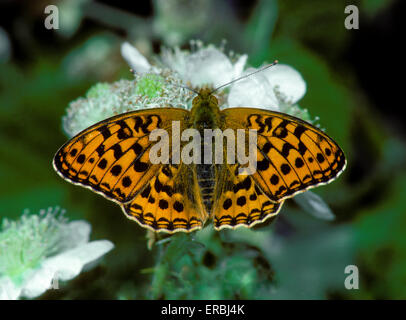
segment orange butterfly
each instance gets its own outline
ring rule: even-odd
[[[201,89],[194,99],[191,111],[169,107],[128,112],[102,121],[81,132],[59,149],[54,158],[53,165],[59,175],[72,183],[86,187],[119,204],[128,218],[134,220],[142,226],[156,232],[189,232],[202,228],[207,220],[211,218],[217,230],[242,226],[251,227],[277,215],[284,200],[308,189],[331,182],[345,169],[346,161],[342,150],[329,136],[310,124],[287,114],[252,108],[231,108],[220,110],[217,99],[209,89]],[[175,164],[171,160],[165,164],[154,164],[149,160],[152,146],[149,136],[154,129],[165,129],[172,140],[172,121],[179,121],[181,132],[192,127],[200,132],[207,128],[257,130],[256,153],[256,172],[251,175],[238,175],[241,164],[186,164],[182,162]]]

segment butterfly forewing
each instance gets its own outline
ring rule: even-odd
[[[73,138],[58,151],[54,159],[54,167],[61,176],[71,182],[91,189],[120,204],[127,217],[152,230],[169,232],[188,231],[201,228],[207,216],[203,209],[194,168],[181,164],[171,166],[171,157],[168,164],[152,164],[150,160],[150,152],[153,142],[149,140],[150,133],[155,129],[164,129],[167,133],[170,140],[172,136],[172,121],[179,121],[181,130],[185,130],[185,121],[190,116],[187,110],[172,108],[164,108],[131,112],[105,120],[85,130]]]

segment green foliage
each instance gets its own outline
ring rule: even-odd
[[[223,241],[219,235],[210,226],[194,235],[177,234],[171,237],[169,242],[158,244],[158,260],[153,272],[153,278],[150,291],[150,298],[179,299],[260,299],[265,297],[261,294],[266,290],[270,290],[272,283],[272,271],[261,250],[257,248],[250,247],[242,243],[238,245]]]
[[[57,62],[53,62],[51,57],[43,60],[38,60],[36,64],[24,71],[12,65],[2,66],[2,72],[0,72],[0,87],[4,89],[0,96],[0,180],[6,182],[0,185],[0,217],[17,218],[24,209],[38,210],[45,207],[57,205],[62,205],[67,196],[68,188],[60,183],[59,177],[53,172],[51,163],[53,156],[57,149],[65,140],[61,130],[61,117],[67,104],[74,97],[82,94],[85,88],[89,86],[88,82],[73,81],[61,71]]]
[[[377,207],[364,210],[360,213],[360,218],[355,222],[356,234],[356,246],[359,252],[358,259],[360,266],[362,278],[361,285],[364,289],[354,294],[355,297],[365,299],[389,299],[393,298],[400,299],[406,299],[406,294],[405,290],[406,282],[406,240],[405,236],[406,222],[406,204],[404,200],[406,196],[406,176],[402,175],[397,181],[391,189],[387,199]]]

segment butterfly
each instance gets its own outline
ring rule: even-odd
[[[246,227],[252,227],[277,216],[285,200],[308,189],[331,182],[345,169],[346,161],[343,151],[329,136],[316,127],[298,118],[282,113],[253,108],[228,108],[220,111],[218,100],[210,89],[203,87],[197,94],[193,101],[191,110],[167,107],[127,112],[102,121],[77,134],[57,151],[53,163],[56,172],[67,181],[87,188],[118,204],[127,217],[142,226],[156,232],[190,232],[202,228],[209,219],[213,220],[215,229]],[[251,174],[240,174],[238,170],[244,167],[239,162],[218,164],[186,163],[181,159],[173,161],[179,151],[171,150],[167,163],[151,163],[150,158],[154,144],[149,135],[156,129],[166,130],[171,141],[180,133],[173,133],[173,121],[179,121],[180,132],[192,128],[200,132],[209,129],[257,130],[257,137],[255,141],[256,171]],[[202,157],[204,152],[201,142]]]

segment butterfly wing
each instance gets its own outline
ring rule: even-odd
[[[235,129],[240,128],[257,130],[257,159],[256,172],[251,176],[256,184],[268,197],[271,201],[276,202],[289,198],[299,193],[322,184],[327,184],[336,178],[345,169],[346,163],[344,153],[337,144],[327,135],[319,129],[298,118],[277,112],[251,108],[229,108],[222,111],[225,127]]]
[[[276,216],[284,202],[277,203],[270,201],[268,197],[264,194],[256,184],[252,176],[248,175],[238,175],[239,164],[229,165],[224,164],[219,171],[219,175],[214,194],[213,218],[215,229],[219,230],[225,228],[235,228],[241,226],[252,227],[257,224],[261,223],[268,219]]]
[[[173,221],[173,228],[170,232],[179,228],[190,229],[200,225],[203,219],[203,215],[193,189],[184,192],[185,184],[196,185],[196,180],[194,175],[180,166],[172,180],[165,182],[162,176],[173,167],[165,167],[161,164],[151,164],[149,156],[153,142],[149,141],[149,134],[155,129],[165,129],[171,138],[172,126],[172,121],[180,121],[182,127],[190,114],[187,110],[175,108],[161,108],[130,112],[108,119],[94,125],[78,134],[59,149],[54,158],[53,165],[58,174],[65,179],[75,184],[88,188],[121,205],[127,216],[137,220],[140,224],[152,229],[163,230],[169,229],[158,223],[165,218],[169,221]],[[180,209],[179,203],[189,210],[186,217],[182,216],[186,209],[179,211],[177,216],[175,212],[165,210],[158,205],[168,200],[158,198],[169,195],[161,190],[168,190],[170,184],[179,185],[177,189],[171,192],[181,194],[171,202],[172,207]],[[155,203],[145,202],[144,196],[151,187],[151,197],[156,196]],[[148,203],[147,210],[143,216],[138,207],[144,208]],[[177,219],[187,219],[185,224],[177,223]],[[150,218],[151,213],[155,219]]]
[[[161,167],[157,175],[153,177],[144,189],[130,201],[123,205],[123,210],[129,218],[135,220],[140,224],[150,229],[158,232],[161,231],[171,233],[180,231],[187,232],[202,228],[207,218],[202,202],[194,168],[190,165],[172,165],[168,164]]]

